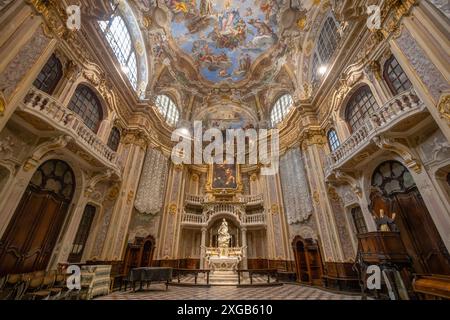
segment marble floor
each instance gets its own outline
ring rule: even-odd
[[[315,288],[290,284],[285,284],[280,286],[260,287],[213,286],[212,287],[178,286],[169,286],[168,291],[165,291],[165,285],[156,284],[143,291],[134,293],[130,291],[124,292],[116,292],[108,296],[98,298],[98,300],[361,300],[361,296],[353,295],[338,294]]]

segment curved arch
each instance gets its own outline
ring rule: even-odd
[[[96,90],[93,90],[91,86],[81,83],[77,87],[69,103],[68,108],[72,111],[79,115],[82,119],[86,126],[94,132],[97,133],[99,128],[102,121],[105,117],[105,109],[107,110],[99,97],[99,95]]]
[[[219,212],[210,216],[207,222],[207,228],[209,228],[214,225],[217,221],[222,219],[224,218],[232,220],[235,225],[239,227],[241,225],[241,221],[239,220],[237,216],[227,212]]]
[[[109,21],[99,21],[100,30],[104,33],[105,37],[121,66],[122,70],[126,75],[132,86],[140,98],[144,97],[149,77],[147,55],[145,48],[145,42],[136,17],[132,9],[126,0],[118,2],[112,0],[111,5],[115,7],[115,13],[110,17]]]
[[[63,67],[60,59],[53,53],[47,61],[43,68],[42,68],[40,72],[33,83],[36,88],[50,95],[52,95],[55,91],[58,86],[63,75]]]
[[[155,100],[155,103],[157,108],[161,115],[170,126],[176,126],[178,122],[180,119],[180,111],[178,107],[169,95],[158,95]]]
[[[285,94],[281,95],[277,98],[270,111],[270,121],[273,127],[274,126],[275,126],[282,122],[290,112],[291,111],[294,104],[293,96],[289,93],[283,93]]]
[[[76,180],[73,170],[69,164],[59,159],[50,159],[42,163],[33,174],[20,201],[2,237],[3,249],[0,255],[1,264],[0,269],[0,274],[30,272],[47,269],[64,225],[70,215],[70,207],[74,198],[76,186]]]
[[[336,19],[332,11],[329,11],[323,20],[319,29],[320,31],[316,41],[314,45],[314,49],[311,55],[311,60],[309,65],[310,69],[310,78],[312,85],[317,85],[329,69],[328,65],[331,61],[335,53],[338,46],[339,40],[338,27],[339,23]]]
[[[348,96],[347,102],[343,105],[345,106],[343,110],[344,114],[344,118],[348,125],[352,133],[362,126],[365,120],[372,113],[380,107],[374,95],[372,90],[369,85],[364,84],[360,86],[350,94]]]

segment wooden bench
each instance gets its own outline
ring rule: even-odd
[[[208,269],[184,269],[176,268],[178,269],[174,269],[174,274],[177,278],[178,283],[182,282],[181,281],[180,276],[182,275],[186,275],[193,274],[195,279],[193,283],[198,284],[198,275],[202,273],[205,274],[206,274],[207,281],[207,285],[209,285],[210,274],[210,270]]]
[[[267,283],[270,283],[271,276],[276,278],[276,282],[278,282],[278,270],[276,269],[239,269],[241,270],[237,270],[238,276],[238,283],[240,286],[241,282],[241,274],[244,273],[249,273],[250,281],[251,286],[253,283],[253,275],[256,274],[263,275],[267,275]]]
[[[421,299],[430,299],[434,300],[445,299],[450,299],[450,276],[442,275],[415,275],[413,282],[413,286],[414,292],[418,294]]]

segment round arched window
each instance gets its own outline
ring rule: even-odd
[[[157,95],[155,102],[158,109],[161,114],[169,125],[174,126],[178,123],[180,116],[179,110],[176,104],[174,103],[172,99],[165,95],[159,95],[158,97]]]
[[[293,105],[293,99],[291,95],[290,94],[286,94],[279,98],[272,108],[270,116],[272,126],[275,126],[284,120],[287,115],[288,115]]]

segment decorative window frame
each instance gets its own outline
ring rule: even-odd
[[[137,19],[131,7],[126,0],[111,0],[111,5],[114,11],[107,21],[97,21],[97,29],[107,45],[110,49],[113,57],[120,64],[120,68],[137,94],[140,99],[144,99],[149,77],[148,62],[147,53],[145,47],[145,42]],[[107,35],[108,29],[106,29],[116,17],[120,17],[126,27],[128,36],[130,37],[131,45],[131,52],[127,59],[127,64],[120,60],[109,40]],[[136,83],[131,79],[128,73],[124,69],[129,68],[130,59],[132,60],[134,53],[136,68]]]

